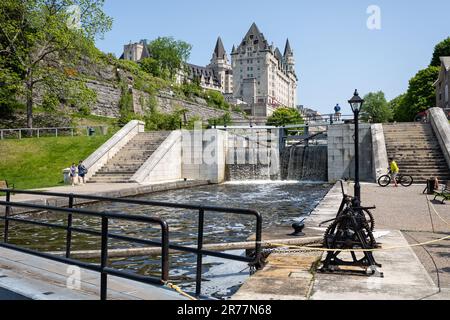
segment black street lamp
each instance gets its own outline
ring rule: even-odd
[[[360,97],[357,90],[355,90],[354,96],[348,101],[351,107],[354,114],[355,138],[355,186],[354,193],[355,197],[356,205],[359,206],[361,202],[361,189],[360,185],[359,164],[359,114],[362,109],[363,103],[364,105],[364,100]]]

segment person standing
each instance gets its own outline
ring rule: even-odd
[[[341,122],[341,106],[340,108],[339,104],[337,104],[334,109],[335,113],[335,121],[339,122],[340,120]]]
[[[88,172],[87,168],[84,166],[83,161],[80,160],[79,162],[78,169],[78,181],[80,185],[82,179],[82,184],[85,184],[85,177]]]
[[[70,177],[72,185],[73,188],[75,185],[75,180],[77,173],[77,167],[75,163],[72,163],[72,166],[70,168]]]
[[[399,175],[400,170],[396,161],[394,161],[396,160],[392,158],[390,159],[390,163],[391,179],[393,180],[395,188],[396,187],[398,187],[397,179],[398,173]]]

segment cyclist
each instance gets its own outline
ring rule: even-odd
[[[390,162],[390,168],[392,181],[394,182],[394,187],[398,187],[397,179],[397,175],[398,175],[400,170],[399,169],[398,165],[393,157],[392,159],[391,157]]]

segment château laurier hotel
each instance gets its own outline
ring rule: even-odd
[[[257,117],[269,117],[277,107],[284,106],[295,108],[296,104],[296,95],[298,79],[295,70],[295,58],[288,39],[287,39],[283,55],[278,48],[268,42],[254,22],[249,30],[237,47],[233,46],[231,53],[231,63],[220,36],[218,39],[210,63],[206,67],[188,64],[189,75],[180,74],[177,79],[178,82],[197,80],[203,88],[220,91],[228,101],[234,104],[239,104],[242,109],[250,115]],[[123,59],[138,61],[150,55],[146,49],[145,40],[139,43],[124,45]]]

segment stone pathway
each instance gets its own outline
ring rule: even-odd
[[[416,185],[409,188],[382,188],[373,184],[362,184],[362,205],[369,206],[377,205],[377,209],[373,211],[376,221],[377,239],[383,247],[403,246],[401,249],[381,251],[374,253],[377,262],[383,264],[384,278],[316,273],[315,266],[322,258],[322,254],[312,252],[274,253],[269,256],[266,267],[248,280],[232,299],[260,300],[258,299],[297,300],[311,299],[318,300],[351,300],[355,299],[366,300],[398,299],[403,300],[436,299],[450,299],[450,242],[446,241],[422,247],[411,248],[407,245],[441,238],[450,234],[450,228],[434,214],[430,214],[426,196],[422,194],[424,186]],[[306,236],[316,236],[325,232],[325,226],[319,226],[320,223],[335,217],[342,199],[341,184],[336,184],[318,206],[307,221]],[[445,221],[450,221],[450,206],[436,203],[435,208]],[[353,185],[345,184],[346,193],[353,194]]]

